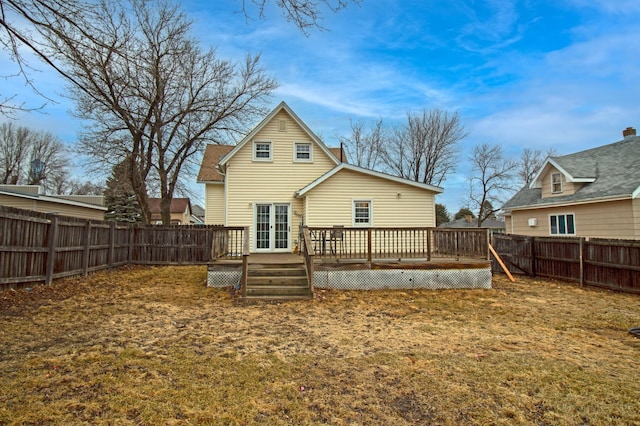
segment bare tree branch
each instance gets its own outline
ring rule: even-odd
[[[518,165],[517,176],[524,186],[528,186],[531,182],[547,158],[557,155],[557,151],[553,148],[549,149],[544,154],[540,149],[533,150],[529,148],[525,148],[519,160]]]
[[[474,147],[470,160],[472,165],[472,174],[469,179],[470,184],[469,199],[473,207],[477,208],[478,227],[482,226],[482,222],[494,215],[501,208],[493,206],[502,206],[504,199],[514,191],[512,179],[517,167],[517,162],[505,159],[501,145],[490,145],[485,143]]]
[[[322,31],[326,29],[321,25],[322,18],[322,8],[327,9],[329,12],[336,13],[346,8],[350,4],[360,5],[363,0],[275,0],[276,5],[281,11],[282,15],[287,21],[293,23],[304,35],[309,35],[311,30],[316,29]],[[248,5],[250,4],[257,8],[260,19],[265,19],[265,8],[271,3],[270,0],[242,0],[242,11],[248,20],[251,15]]]
[[[415,114],[407,113],[407,124],[394,130],[387,147],[384,151],[384,160],[391,172],[407,179],[438,186],[445,180],[448,175],[455,171],[459,142],[466,137],[467,133],[461,123],[458,113],[451,113],[438,109],[424,110],[420,113]]]
[[[365,122],[361,120],[355,122],[350,119],[351,134],[347,137],[341,136],[337,138],[347,151],[350,162],[358,166],[370,169],[377,169],[384,155],[385,143],[387,139],[386,132],[383,126],[383,120],[379,119],[371,124],[369,128],[365,128]]]

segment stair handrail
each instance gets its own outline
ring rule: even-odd
[[[307,275],[308,282],[311,293],[313,296],[313,284],[314,266],[315,250],[313,246],[309,228],[305,225],[303,228],[302,248],[301,246],[305,262],[305,267]]]

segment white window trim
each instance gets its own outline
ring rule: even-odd
[[[300,162],[309,163],[313,162],[313,144],[309,142],[294,142],[293,151],[293,161],[296,162]],[[308,145],[309,147],[309,159],[299,159],[297,156],[298,152],[297,151],[297,147],[300,145]]]
[[[551,193],[554,194],[558,194],[562,193],[563,188],[562,177],[562,173],[556,172],[552,173],[551,174]],[[556,175],[560,177],[559,184],[559,188],[561,188],[557,191],[554,190],[554,186],[555,184],[553,179]]]
[[[264,140],[254,140],[252,146],[252,157],[253,161],[268,162],[274,161],[273,160],[273,145],[272,141]],[[269,157],[267,158],[261,158],[256,156],[256,148],[257,144],[268,144],[270,148],[269,149]]]
[[[352,227],[373,227],[373,199],[369,198],[352,198]],[[356,202],[369,202],[369,223],[356,223]]]
[[[548,219],[549,233],[550,236],[577,236],[576,230],[577,228],[576,217],[575,213],[571,212],[566,213],[562,212],[561,213],[551,214],[548,215]],[[557,221],[558,216],[565,216],[565,228],[569,228],[567,227],[566,217],[570,215],[573,216],[573,233],[569,233],[567,232],[563,234],[558,232],[554,234],[551,227],[551,217],[555,216]],[[559,224],[558,229],[559,231]]]

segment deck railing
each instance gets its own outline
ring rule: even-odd
[[[240,259],[245,251],[248,251],[248,244],[245,240],[245,236],[249,235],[248,227],[225,227],[221,226],[213,230],[213,235],[211,257],[212,260],[223,258]]]
[[[305,263],[305,267],[307,275],[308,282],[311,289],[313,289],[314,264],[314,260],[316,252],[312,245],[311,237],[309,229],[305,227],[302,233],[302,253],[304,257]]]
[[[432,257],[458,258],[479,258],[488,259],[489,251],[488,247],[489,239],[487,229],[466,229],[462,230],[419,227],[376,228],[330,227],[308,227],[310,245],[317,257],[328,259],[347,259],[372,261],[374,259],[420,259],[431,260]]]
[[[437,228],[432,230],[433,240],[433,255],[437,257],[474,258],[483,258],[489,260],[490,258],[488,245],[490,240],[489,230],[485,228],[473,229],[457,229]]]

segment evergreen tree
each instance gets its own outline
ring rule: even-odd
[[[446,223],[450,221],[450,216],[445,205],[441,204],[436,204],[436,226],[438,226],[444,223]]]
[[[112,175],[106,180],[106,188],[104,192],[105,200],[105,204],[108,210],[105,214],[105,220],[123,222],[137,223],[141,222],[142,217],[141,210],[136,198],[136,195],[131,185],[130,180],[127,175],[127,168],[123,161],[113,167]]]

